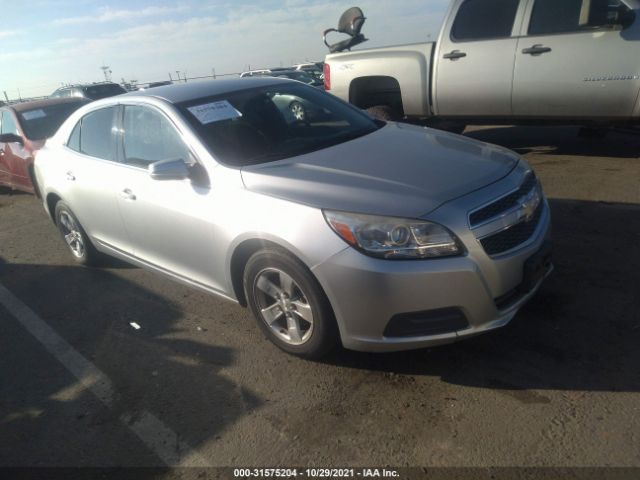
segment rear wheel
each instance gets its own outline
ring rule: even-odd
[[[79,222],[67,204],[60,200],[56,205],[55,210],[55,218],[56,224],[72,255],[74,260],[78,263],[84,265],[92,265],[97,263],[99,255],[93,246]]]
[[[269,339],[284,351],[308,358],[319,358],[338,344],[338,332],[329,302],[317,281],[305,266],[301,262],[284,250],[271,248],[259,251],[250,257],[244,271],[244,288],[248,304],[263,331]]]

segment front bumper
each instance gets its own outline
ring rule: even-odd
[[[345,250],[312,269],[323,287],[333,307],[345,348],[361,351],[383,352],[413,349],[450,343],[504,326],[515,316],[521,306],[535,294],[544,279],[552,270],[551,265],[534,287],[527,293],[515,296],[506,306],[498,300],[521,285],[525,261],[541,249],[550,236],[550,220],[549,207],[545,203],[543,215],[531,240],[522,248],[506,256],[491,259],[478,248],[473,248],[464,256],[430,260],[400,261],[383,260],[366,256],[351,248]],[[466,328],[436,335],[392,337],[385,336],[385,330],[392,317],[400,314],[456,308],[463,313],[468,323]]]

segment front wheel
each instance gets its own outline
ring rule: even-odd
[[[305,266],[288,252],[276,248],[261,250],[253,255],[246,264],[244,275],[244,285],[246,298],[251,309],[261,328],[269,339],[284,351],[308,358],[320,358],[338,344],[338,331],[329,302],[317,281]]]
[[[56,224],[72,255],[75,262],[84,265],[92,265],[98,262],[98,253],[93,246],[81,225],[67,204],[60,200],[56,205],[55,210],[55,216]]]

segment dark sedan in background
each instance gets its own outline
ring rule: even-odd
[[[0,108],[0,184],[15,189],[37,194],[33,174],[33,164],[35,153],[44,146],[46,139],[51,137],[65,120],[77,109],[89,101],[81,98],[58,98],[17,104]]]
[[[62,98],[73,97],[84,98],[90,100],[96,100],[122,94],[127,93],[127,91],[121,85],[110,82],[100,82],[98,83],[71,85],[67,85],[60,88],[53,92],[50,96],[50,98]]]

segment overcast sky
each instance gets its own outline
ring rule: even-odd
[[[214,67],[217,74],[242,71],[246,69],[290,64],[308,60],[322,60],[326,52],[320,34],[325,28],[336,27],[339,16],[347,8],[358,4],[368,18],[363,31],[370,41],[359,48],[424,41],[435,38],[449,0],[227,0],[141,1],[109,0],[101,2],[90,0],[0,0],[0,99],[5,90],[10,98],[25,97],[49,94],[63,83],[103,81],[102,65],[110,66],[114,81],[135,79],[144,82],[169,79],[168,73],[175,77],[176,69],[190,77],[210,75]]]

